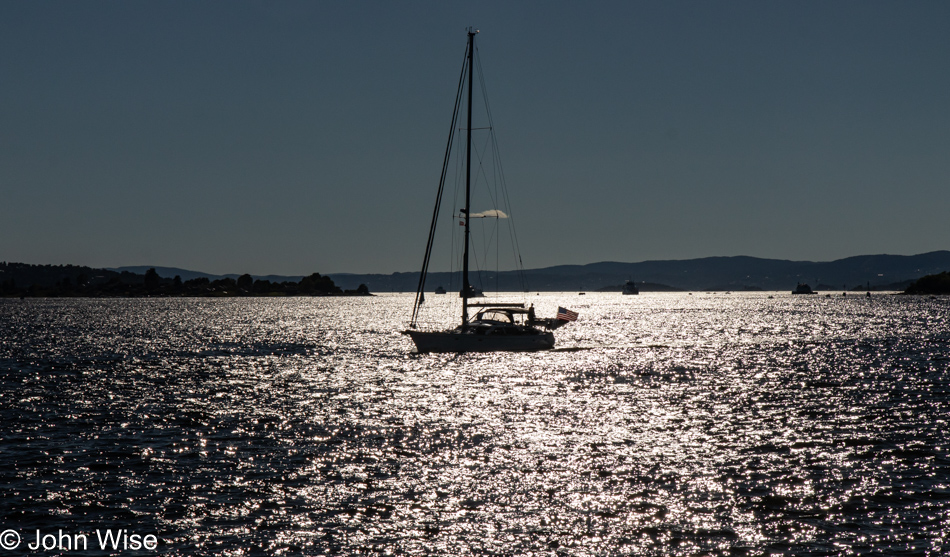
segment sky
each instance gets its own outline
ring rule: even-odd
[[[469,26],[479,29],[478,47],[525,267],[737,255],[818,261],[868,254],[914,254],[950,248],[950,3],[933,1],[747,2],[530,1],[516,2],[285,2],[0,2],[0,260],[42,264],[169,266],[220,274],[392,273],[417,270],[421,263]]]

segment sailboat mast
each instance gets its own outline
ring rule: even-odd
[[[468,300],[471,290],[469,279],[469,253],[470,231],[470,205],[471,183],[471,166],[472,112],[473,64],[474,37],[477,32],[470,28],[468,32],[468,99],[467,118],[466,171],[465,204],[464,210],[465,214],[463,263],[462,306],[462,327],[468,324]]]

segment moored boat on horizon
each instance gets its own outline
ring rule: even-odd
[[[811,287],[806,283],[798,283],[796,289],[792,291],[792,294],[815,294],[818,292],[813,291]]]

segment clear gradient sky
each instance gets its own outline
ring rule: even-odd
[[[525,266],[737,255],[820,261],[871,253],[914,254],[950,247],[950,4],[944,1],[738,2],[388,2],[1,2],[0,11],[0,260],[89,266],[162,265],[218,273],[286,274],[415,271],[421,259],[469,24],[475,26],[512,200],[519,213],[518,232]]]

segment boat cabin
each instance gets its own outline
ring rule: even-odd
[[[470,320],[469,325],[475,334],[491,335],[496,334],[539,334],[539,330],[535,328],[537,324],[533,306],[528,308],[518,307],[489,307],[481,310]]]

